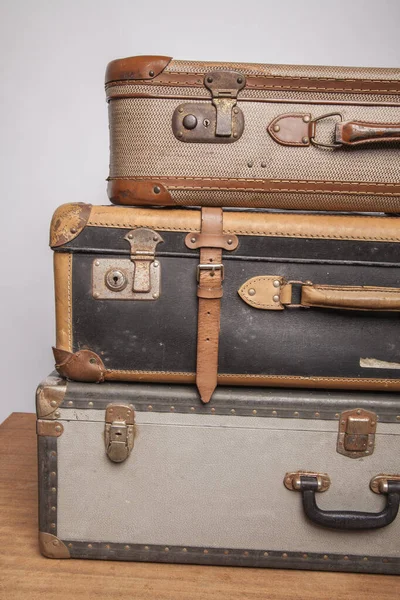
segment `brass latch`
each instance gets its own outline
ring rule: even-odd
[[[212,94],[212,104],[203,103],[186,103],[178,106],[174,113],[172,121],[173,133],[180,141],[198,143],[232,143],[241,137],[244,129],[244,118],[242,110],[236,106],[238,92],[245,87],[246,79],[244,75],[235,71],[216,71],[205,74],[204,85]]]
[[[155,255],[156,247],[163,240],[159,233],[147,228],[138,228],[127,233],[124,238],[130,245],[130,259],[118,258],[107,258],[95,259],[93,263],[93,298],[98,299],[141,300],[156,300],[160,294],[161,269],[160,264]]]
[[[126,405],[118,404],[110,404],[106,407],[105,424],[105,446],[107,455],[110,460],[117,463],[122,462],[129,456],[134,444],[134,413],[133,409]]]
[[[357,458],[371,455],[374,451],[376,426],[377,418],[375,413],[362,409],[346,410],[340,415],[337,445],[337,452],[351,458]]]

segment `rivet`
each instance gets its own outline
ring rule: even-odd
[[[233,111],[234,114],[238,114],[239,111],[238,108],[234,108]]]
[[[213,413],[214,414],[216,409],[215,408],[211,408],[211,413]]]
[[[107,550],[110,550],[110,544],[106,544],[105,547]]]
[[[306,124],[307,123],[310,121],[310,117],[309,115],[305,115],[303,118],[303,120]]]
[[[55,512],[56,511],[56,507],[54,506],[52,506],[51,509],[52,512]]]
[[[152,296],[155,300],[156,299],[159,297],[159,294],[155,292],[152,294]]]
[[[74,544],[70,543],[69,542],[68,547],[72,548],[74,546],[72,545]]]
[[[195,407],[191,407],[190,411],[191,410],[193,413],[195,411]]]
[[[55,431],[57,432],[61,432],[61,427],[62,426],[58,425],[56,426],[55,427]]]
[[[371,421],[371,426],[375,426],[376,422],[375,424],[375,421]]]
[[[255,408],[252,412],[252,414],[256,415],[257,414],[257,410]]]
[[[269,554],[268,552],[264,552],[264,556],[266,557],[270,555]]]
[[[302,143],[304,144],[308,144],[309,142],[309,138],[305,136],[302,139]]]
[[[367,445],[372,446],[374,445],[374,442],[370,441],[372,442],[368,442],[370,443]]]
[[[94,292],[93,295],[94,298],[99,298],[100,294],[98,292]]]
[[[349,560],[349,557],[348,556],[344,556],[344,560]]]
[[[58,411],[57,410],[54,414],[56,418],[59,418],[60,416],[60,412]]]
[[[99,266],[100,264],[101,263],[97,260],[97,262],[96,260],[94,264],[96,265],[94,266]]]
[[[272,415],[276,416],[277,415],[277,411],[275,410],[273,410],[272,413]]]
[[[280,282],[279,280],[275,280],[273,283],[273,286],[277,288],[280,287]]]
[[[288,554],[287,553],[283,553],[282,556],[283,558],[287,558],[288,556]]]
[[[158,186],[154,186],[153,191],[155,194],[159,194],[161,191],[160,187]]]
[[[54,400],[53,399],[50,403],[51,406],[53,407],[57,406],[57,402]]]
[[[195,243],[197,238],[193,236],[190,240],[192,242],[190,243]]]
[[[364,561],[368,561],[368,557],[364,557],[363,559]]]
[[[51,528],[54,529],[56,528],[56,524],[55,523],[51,523]]]
[[[92,548],[93,547],[92,544],[88,544],[88,548]]]
[[[254,165],[253,161],[248,161],[247,165],[249,168],[253,167],[253,163]]]
[[[53,477],[55,477],[56,476],[56,472],[54,471],[49,474]]]
[[[231,414],[235,414],[236,412],[236,410],[235,409],[231,409],[230,413],[231,411]]]
[[[232,245],[233,243],[233,239],[229,238],[227,241],[228,245]]]
[[[52,487],[51,490],[52,493],[55,493],[56,492],[56,488],[54,487]]]
[[[129,233],[127,237],[129,238],[127,239],[133,239],[133,234],[131,233]]]
[[[172,405],[170,408],[171,411],[174,411],[175,409],[174,405],[173,407]]]
[[[303,554],[303,558],[307,558],[309,556],[306,554],[307,553]]]
[[[150,412],[153,408],[152,405],[148,405],[147,408]]]
[[[228,555],[229,553],[229,551],[228,550],[224,550],[224,555]]]
[[[212,83],[213,82],[213,78],[210,76],[207,77],[207,82],[210,83]]]
[[[237,133],[235,132],[233,132],[233,137],[236,138],[237,138]]]
[[[164,550],[165,552],[169,552],[169,548],[167,547],[165,547]]]
[[[96,364],[97,360],[96,362],[96,359],[93,357],[89,359],[89,363],[92,364]],[[72,403],[71,404],[72,406]]]
[[[320,415],[320,413],[318,412],[313,413],[315,414],[315,417],[319,417]]]
[[[261,165],[262,168],[266,168],[266,166],[267,166],[265,162],[262,162]]]
[[[144,548],[147,552],[149,550],[149,546],[146,545]]]
[[[356,411],[359,416],[361,414],[361,410],[359,409]]]
[[[275,302],[279,302],[279,297],[278,295],[274,295],[273,297],[273,301]]]
[[[365,454],[369,454],[370,453],[368,449],[367,451],[366,449]]]
[[[249,296],[254,296],[256,294],[256,290],[253,288],[249,289],[248,292]]]
[[[52,451],[51,454],[52,457],[56,457],[57,456],[57,452],[56,451]]]
[[[276,125],[273,126],[273,131],[275,132],[279,132],[280,130],[280,126],[276,124]]]
[[[294,414],[294,416],[297,416],[295,417],[299,416],[299,412],[297,411],[295,411]]]
[[[187,548],[183,548],[182,551],[186,553],[187,552]]]
[[[243,83],[243,79],[242,77],[238,77],[237,79],[237,83],[239,84]]]
[[[337,412],[335,415],[335,418],[339,418],[340,416],[339,412],[338,414]]]
[[[154,73],[155,74],[153,70],[150,70],[149,72],[149,76],[152,77],[154,77]]]
[[[156,269],[159,265],[159,262],[158,261],[154,261],[153,265]]]
[[[208,550],[206,549],[204,549],[203,552],[204,554],[208,554]]]
[[[72,233],[73,234],[77,233],[77,229],[73,227],[70,229],[71,234]]]
[[[398,415],[397,414],[396,419],[400,421],[400,415]]]
[[[328,558],[328,555],[325,555],[323,556],[324,560],[328,560],[329,556]]]
[[[53,546],[58,546],[59,544],[59,540],[54,540],[53,542]]]
[[[130,548],[130,546],[128,545],[126,545],[124,546],[125,550],[129,550]]]
[[[179,107],[178,110],[179,113],[182,113],[183,112],[183,108],[181,107]]]
[[[69,401],[68,404],[70,406],[74,405],[73,404],[73,401]],[[91,360],[93,360],[92,358]]]
[[[342,420],[341,423],[343,425],[345,425],[346,421],[344,420]]]
[[[249,552],[247,551],[245,551],[244,554],[244,556],[249,556]]]
[[[89,407],[93,407],[93,405],[94,405],[92,401],[91,401],[88,403]]]

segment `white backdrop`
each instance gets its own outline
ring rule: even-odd
[[[0,295],[2,320],[0,422],[12,411],[34,411],[34,392],[36,385],[52,368],[51,346],[54,342],[52,254],[48,248],[48,228],[52,213],[60,203],[82,201],[96,204],[107,203],[105,180],[108,166],[108,133],[103,81],[106,64],[111,59],[138,54],[162,54],[184,59],[222,60],[254,62],[400,67],[400,48],[398,34],[400,23],[400,2],[396,0],[265,0],[242,2],[231,0],[188,2],[170,1],[104,0],[0,0],[0,129],[1,151],[0,172],[2,200]]]

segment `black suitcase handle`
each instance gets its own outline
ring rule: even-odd
[[[313,522],[324,527],[343,530],[361,530],[382,528],[392,523],[398,514],[400,503],[400,481],[392,480],[387,480],[387,489],[381,492],[387,495],[386,505],[382,511],[375,513],[352,511],[326,511],[319,508],[316,502],[315,493],[319,491],[318,486],[318,480],[316,476],[301,476],[298,490],[302,493],[303,506],[306,516]]]

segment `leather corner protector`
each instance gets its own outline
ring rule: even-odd
[[[238,293],[242,300],[254,308],[266,310],[283,310],[284,308],[281,302],[280,292],[283,282],[284,282],[283,277],[275,276],[258,276],[250,279],[243,284],[238,291]]]
[[[190,249],[207,248],[221,248],[230,251],[235,250],[238,246],[239,242],[237,236],[233,234],[207,234],[196,232],[192,232],[187,234],[185,241],[186,246]]]
[[[313,130],[314,124],[311,119],[311,115],[309,113],[305,114],[285,114],[277,117],[268,125],[267,130],[268,132],[275,141],[282,145],[304,147],[310,146],[310,138],[313,137]]]
[[[90,215],[92,205],[83,203],[68,203],[62,205],[56,209],[51,221],[50,232],[50,246],[53,248],[60,246],[69,242],[79,235],[86,225]]]
[[[110,201],[115,204],[126,205],[146,205],[160,205],[165,206],[170,205],[174,205],[171,195],[165,186],[155,181],[146,181],[123,179],[109,179],[107,191]]]
[[[136,56],[113,60],[107,65],[105,77],[105,85],[114,81],[133,80],[151,80],[157,77],[167,66],[173,57],[161,56],[145,55],[143,56]]]
[[[55,413],[63,401],[67,390],[67,385],[65,379],[50,376],[38,386],[36,394],[36,407],[37,417],[49,419],[55,418]]]
[[[105,375],[105,367],[100,357],[95,353],[87,349],[83,349],[73,353],[57,348],[53,348],[53,352],[56,363],[55,367],[61,376],[75,381],[99,383],[104,381]]]
[[[65,429],[62,424],[56,421],[46,420],[42,420],[38,419],[36,423],[36,432],[38,436],[60,437]]]
[[[46,557],[55,559],[70,558],[70,553],[66,545],[60,540],[52,534],[43,532],[39,532],[39,544],[40,552]]]

